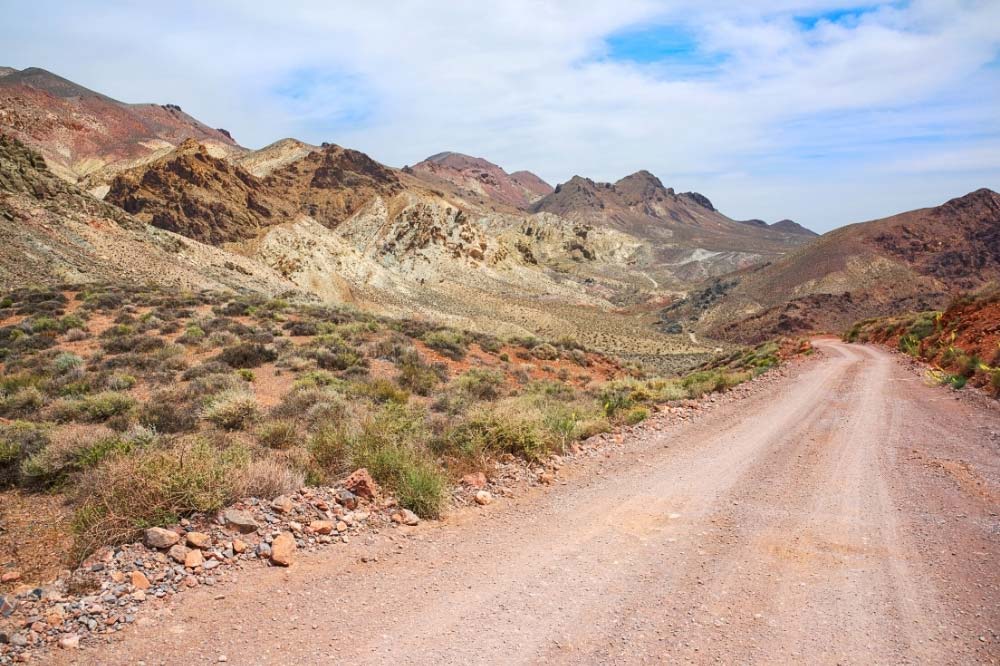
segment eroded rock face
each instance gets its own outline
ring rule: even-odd
[[[520,171],[509,174],[500,167],[484,159],[451,152],[445,152],[431,156],[410,168],[409,172],[433,185],[442,182],[450,184],[461,195],[479,203],[496,203],[524,210],[532,203],[553,190],[551,186],[536,175],[528,171]]]

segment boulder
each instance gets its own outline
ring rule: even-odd
[[[179,542],[179,535],[173,531],[158,527],[153,527],[145,530],[144,539],[146,545],[151,548],[162,549],[169,548]]]
[[[292,511],[294,507],[293,501],[288,497],[284,495],[280,495],[273,500],[270,504],[271,508],[282,513],[288,513]]]
[[[486,505],[490,504],[493,500],[492,494],[484,490],[480,490],[475,493],[475,500],[477,504],[482,505]]]
[[[344,488],[358,496],[371,500],[377,495],[378,488],[370,474],[366,468],[360,468],[351,474],[344,482]]]
[[[222,517],[223,524],[229,528],[234,529],[241,533],[245,534],[253,532],[257,530],[259,526],[251,514],[247,511],[235,509],[229,509],[223,512]]]

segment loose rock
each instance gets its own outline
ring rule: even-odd
[[[178,543],[179,539],[179,535],[173,531],[158,527],[153,527],[145,530],[145,542],[148,547],[159,549],[166,549]]]
[[[351,492],[358,496],[368,499],[374,499],[378,492],[378,488],[370,474],[366,468],[360,468],[351,474],[344,482],[344,487]]]
[[[488,492],[484,490],[481,490],[475,493],[475,500],[477,504],[482,505],[486,505],[490,504],[493,500],[492,495]]]
[[[290,533],[284,532],[273,539],[271,546],[270,558],[272,563],[282,566],[290,566],[294,560],[294,556],[297,546],[294,538]]]
[[[259,526],[250,513],[243,510],[233,509],[229,509],[223,512],[222,519],[224,524],[228,527],[245,534],[253,532],[257,530]]]

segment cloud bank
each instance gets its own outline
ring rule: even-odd
[[[608,181],[645,167],[679,190],[700,190],[733,217],[793,218],[819,230],[943,201],[979,187],[1000,187],[1000,2],[947,0],[855,3],[806,0],[688,2],[642,0],[475,3],[413,0],[390,3],[356,2],[175,2],[168,6],[126,2],[53,2],[43,0],[8,7],[0,31],[0,65],[42,67],[125,101],[173,102],[211,125],[228,128],[242,144],[256,148],[285,136],[356,147],[391,165],[402,166],[447,149],[485,157],[511,170],[528,169],[555,183],[577,174]]]

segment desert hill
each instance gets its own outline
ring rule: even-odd
[[[873,221],[851,225],[829,232],[804,248],[769,265],[722,278],[664,313],[665,321],[693,323],[705,334],[740,341],[763,339],[782,331],[840,331],[860,319],[912,310],[924,310],[942,308],[951,297],[1000,280],[1000,194],[982,188],[933,208],[916,210]]]
[[[740,223],[764,229],[771,229],[777,231],[788,233],[796,233],[815,237],[819,235],[798,223],[790,219],[783,219],[777,222],[770,224],[763,220],[755,218],[747,220],[739,220]]]
[[[484,159],[453,152],[443,152],[429,157],[407,169],[412,174],[432,185],[454,188],[455,194],[475,204],[486,206],[494,203],[517,209],[526,209],[535,201],[551,192],[553,188],[538,176],[528,171],[521,171],[509,174],[500,167]]]
[[[13,69],[5,68],[0,73],[0,124],[6,132],[42,154],[51,171],[72,182],[90,175],[89,185],[101,185],[116,171],[165,153],[189,138],[196,139],[220,156],[241,150],[227,131],[208,127],[182,111],[180,107],[170,104],[127,104],[86,88],[40,68]]]
[[[186,289],[213,289],[274,295],[296,290],[296,286],[260,263],[145,224],[116,207],[103,202],[53,174],[39,155],[14,139],[0,134],[0,288],[11,289],[34,284],[51,285],[91,283],[100,281],[147,284]]]

